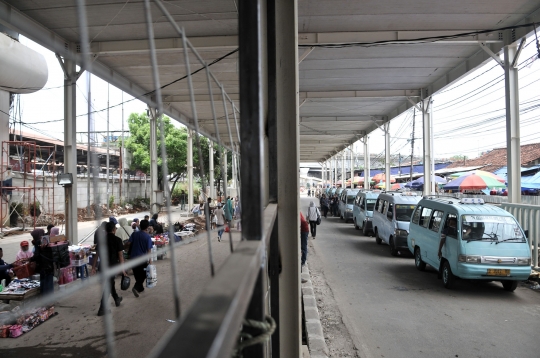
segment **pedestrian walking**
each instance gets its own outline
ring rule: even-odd
[[[215,209],[214,213],[216,217],[217,221],[218,233],[218,240],[220,243],[222,235],[224,231],[225,219],[225,214],[221,203],[218,203],[217,209]]]
[[[224,212],[225,218],[227,225],[230,225],[231,220],[232,222],[233,213],[234,215],[234,210],[231,198],[229,197],[227,197],[224,208]]]
[[[140,223],[140,231],[134,232],[129,239],[130,245],[130,260],[150,253],[153,245],[150,235],[148,234],[149,222],[143,219]],[[135,297],[139,297],[139,294],[145,290],[143,285],[146,278],[146,268],[148,264],[152,264],[152,260],[150,256],[148,261],[132,268],[136,281],[132,291]]]
[[[186,198],[186,194],[184,190],[181,190],[180,198],[181,210],[183,211],[185,210]]]
[[[307,251],[308,253],[307,243],[308,237],[310,230],[308,222],[305,218],[303,214],[300,211],[300,225],[301,247],[301,266],[304,266],[306,262],[307,258]]]
[[[116,234],[116,224],[113,222],[108,222],[105,229],[107,234],[106,241],[107,252],[109,267],[113,267],[124,264],[123,250],[124,248],[122,241]],[[116,307],[119,307],[123,298],[117,294],[115,287],[115,274],[109,278],[110,282],[110,293],[114,300]],[[105,301],[109,297],[105,297],[105,291],[102,296],[101,303],[97,315],[102,317],[105,313]],[[100,250],[99,251],[99,243],[96,252],[96,256],[93,261],[92,268],[92,274],[96,274],[96,268]],[[122,273],[127,276],[125,269]]]
[[[322,194],[320,201],[320,206],[322,210],[322,214],[326,219],[327,217],[328,210],[329,208],[329,204],[328,199],[327,199],[325,194]]]
[[[320,213],[318,209],[319,208],[316,208],[313,201],[311,201],[308,210],[307,215],[307,219],[309,222],[311,234],[313,239],[316,239],[316,231],[317,221],[320,217]]]
[[[235,211],[236,229],[239,231],[241,231],[241,209],[240,202],[237,200],[236,202]]]

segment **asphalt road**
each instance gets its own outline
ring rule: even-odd
[[[383,357],[387,358],[424,357],[540,357],[538,334],[540,326],[540,293],[521,285],[513,294],[503,290],[500,282],[484,283],[462,280],[451,290],[445,289],[435,270],[428,265],[425,272],[418,271],[415,267],[412,255],[404,257],[391,257],[388,245],[377,245],[373,237],[364,237],[351,223],[346,224],[338,218],[328,217],[317,229],[317,239],[311,241],[314,250],[308,254],[308,260],[318,260],[323,269],[326,280],[332,290],[343,318],[361,357]],[[309,199],[301,198],[301,206],[303,213],[307,211]]]

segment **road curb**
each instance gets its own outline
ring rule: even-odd
[[[307,280],[307,282],[302,284],[302,295],[306,332],[307,339],[310,355],[313,358],[317,358],[328,357],[329,353],[329,350],[326,344],[315,297],[308,267],[306,263],[302,268],[301,278]]]

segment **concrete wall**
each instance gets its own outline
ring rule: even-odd
[[[44,185],[44,178],[41,176],[36,179],[36,200],[40,202],[42,212],[47,213],[52,213],[53,207],[53,189],[40,189],[44,187],[52,188],[53,184],[50,177],[45,178],[46,181]],[[143,197],[149,197],[150,184],[148,179],[146,186],[144,179],[128,180],[124,181],[122,189],[124,196],[124,202]],[[107,194],[107,184],[105,178],[100,178],[98,182],[98,191],[101,205],[106,203],[110,195],[114,196],[114,203],[120,203],[119,186],[118,178],[109,182],[109,194]],[[76,178],[78,182],[77,191],[77,208],[85,208],[87,205],[87,179],[81,176]],[[55,182],[54,185],[54,209],[55,213],[64,211],[64,189]],[[28,196],[30,192],[33,197],[34,190],[19,190],[13,192],[13,197],[12,202],[15,201],[24,194],[24,203],[28,204]],[[24,186],[23,174],[19,173],[14,173],[13,186]],[[91,178],[90,187],[90,202],[94,204],[94,185]],[[34,187],[33,176],[28,175],[26,181],[26,187]],[[34,202],[32,198],[30,202]]]

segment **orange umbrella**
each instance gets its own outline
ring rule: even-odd
[[[382,181],[386,181],[386,178],[384,173],[380,173],[373,176],[372,181],[378,182],[377,183]],[[395,183],[396,179],[391,177],[390,180],[391,183]]]

